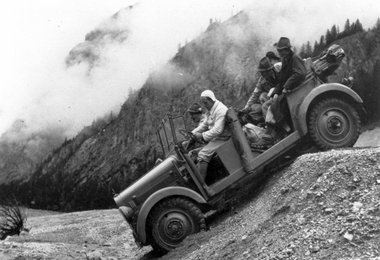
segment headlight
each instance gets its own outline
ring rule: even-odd
[[[119,210],[120,212],[127,221],[133,216],[133,209],[129,207],[125,206],[121,206],[120,208],[119,206]]]

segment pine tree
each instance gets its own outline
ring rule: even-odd
[[[317,41],[315,41],[314,46],[314,48],[312,54],[313,57],[318,56],[320,51],[320,47]]]
[[[357,19],[354,26],[354,32],[361,32],[363,31],[363,27],[359,20],[360,19]]]
[[[320,45],[322,49],[323,48],[325,47],[325,39],[324,35],[321,35],[319,43],[319,47]]]
[[[380,28],[380,18],[378,18],[375,26],[375,29],[379,30]]]
[[[351,35],[355,33],[355,23],[353,22],[350,27],[350,30],[348,35]]]
[[[332,35],[329,29],[328,29],[326,33],[325,40],[326,38],[326,45],[329,45],[333,40]]]
[[[350,28],[351,30],[350,26],[350,22],[348,18],[345,23],[344,30],[342,34],[343,34],[342,37],[344,37],[350,34]]]
[[[331,35],[332,41],[338,40],[337,39],[338,34],[337,30],[336,25],[333,25],[331,29]]]
[[[306,57],[311,57],[313,53],[312,52],[312,48],[310,42],[308,41],[305,48],[305,53]]]
[[[306,49],[305,44],[302,44],[299,54],[300,57],[302,58],[306,58]]]
[[[344,32],[345,32],[349,33],[350,31],[350,19],[347,19],[345,24],[344,25]]]

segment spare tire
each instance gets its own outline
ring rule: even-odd
[[[318,102],[311,109],[308,118],[308,130],[311,138],[317,147],[322,150],[345,147],[352,147],[358,139],[360,133],[361,123],[359,114],[355,107],[344,100],[336,98],[325,98]]]

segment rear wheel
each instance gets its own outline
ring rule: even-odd
[[[184,238],[193,233],[197,233],[201,230],[205,230],[206,226],[204,216],[200,209],[192,202],[183,198],[173,198],[164,201],[155,208],[151,214],[149,219],[151,236],[152,238],[152,247],[159,252],[166,252],[172,250],[180,244]]]
[[[333,98],[328,98],[322,100],[315,105],[310,112],[308,120],[308,129],[311,138],[318,148],[322,150],[326,150],[334,148],[346,147],[350,147],[354,145],[360,133],[361,122],[357,110],[351,105],[344,100]]]

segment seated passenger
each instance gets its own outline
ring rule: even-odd
[[[278,43],[275,44],[282,61],[282,67],[279,76],[279,83],[274,89],[269,92],[268,96],[273,99],[266,117],[266,133],[256,145],[257,147],[267,149],[277,142],[275,136],[278,136],[277,130],[281,130],[281,126],[288,117],[288,107],[285,94],[299,86],[304,80],[306,76],[306,69],[304,61],[292,51],[292,47],[289,39],[285,37],[281,37]]]
[[[199,126],[206,118],[206,116],[200,104],[196,102],[195,102],[188,108],[186,112],[190,115],[192,121],[192,125],[197,126]],[[187,141],[185,144],[185,147],[190,148],[190,146],[191,146],[191,150],[189,151],[189,155],[192,160],[192,161],[197,162],[198,153],[201,148],[199,148],[203,145],[200,143],[195,143]]]
[[[206,117],[200,104],[196,102],[195,101],[187,110],[187,111],[189,114],[193,123],[197,125],[197,126],[204,121]]]
[[[206,90],[201,93],[200,101],[207,110],[206,115],[206,119],[196,128],[192,132],[199,141],[207,142],[207,144],[199,151],[198,156],[198,161],[197,166],[203,180],[204,182],[207,172],[208,165],[213,155],[217,149],[221,146],[229,139],[230,135],[228,129],[225,129],[225,116],[228,109],[223,103],[216,99],[214,93],[210,90]]]
[[[273,52],[268,52],[266,57],[261,59],[259,63],[258,70],[261,76],[260,77],[253,92],[242,111],[248,113],[256,124],[257,122],[264,121],[268,108],[270,105],[270,99],[268,96],[268,92],[277,85],[278,81],[278,74],[281,68],[281,63],[278,62],[273,65],[272,62],[278,58],[274,55],[269,55]],[[267,58],[268,55],[273,59]]]

